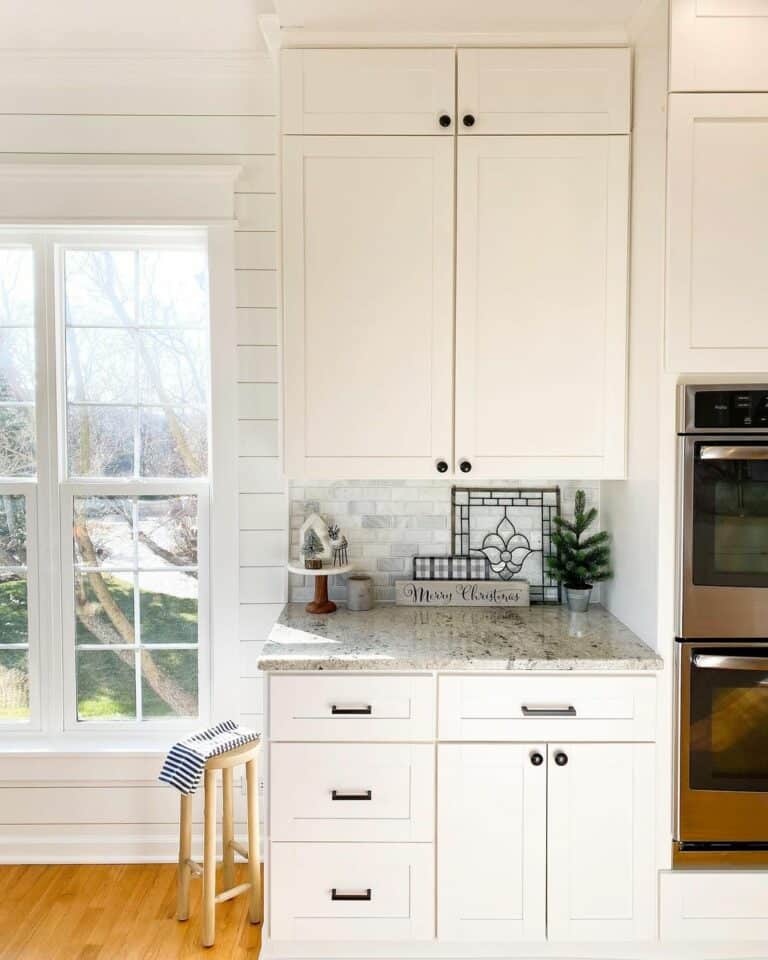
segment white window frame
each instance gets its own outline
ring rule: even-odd
[[[239,663],[237,639],[238,562],[236,354],[234,275],[234,181],[241,168],[227,165],[40,165],[0,167],[0,199],[12,196],[15,209],[29,196],[30,209],[39,210],[41,202],[56,203],[56,223],[0,226],[0,242],[33,247],[35,253],[37,479],[3,482],[3,490],[27,494],[29,618],[30,720],[0,723],[0,750],[154,748],[167,745],[169,731],[195,728],[206,722],[239,715]],[[208,577],[200,577],[200,620],[208,628],[207,654],[203,654],[204,637],[200,636],[199,718],[194,720],[77,721],[74,682],[74,626],[66,637],[65,596],[72,606],[71,522],[63,508],[78,489],[94,492],[88,480],[71,482],[58,475],[63,463],[57,444],[64,442],[58,419],[65,412],[58,394],[63,388],[60,366],[61,332],[55,318],[55,276],[52,246],[79,237],[87,243],[98,234],[135,243],[138,235],[159,244],[162,232],[164,227],[169,236],[195,228],[207,237],[209,276],[210,358],[209,475],[206,481],[129,481],[134,493],[207,491],[207,497],[198,498],[201,559],[207,544]],[[125,199],[141,215],[134,226],[124,212]],[[115,481],[107,491],[99,480],[100,491],[118,493],[125,486]],[[62,564],[63,552],[69,548],[70,563]]]

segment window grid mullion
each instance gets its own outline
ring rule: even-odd
[[[134,571],[132,579],[133,583],[134,627],[134,642],[137,648],[134,657],[136,709],[136,717],[137,721],[143,720],[143,695],[141,679],[141,652],[140,648],[141,634],[141,612],[140,597],[139,570],[138,541],[139,534],[138,497],[132,503],[132,515],[134,542]]]

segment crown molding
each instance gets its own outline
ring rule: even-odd
[[[627,30],[622,27],[567,30],[530,29],[513,32],[483,33],[429,32],[425,33],[333,31],[313,31],[298,27],[287,27],[280,30],[280,44],[282,48],[367,47],[496,47],[532,47],[626,46],[628,42]]]

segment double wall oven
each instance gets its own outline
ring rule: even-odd
[[[678,683],[677,826],[672,858],[676,866],[768,865],[768,384],[741,386],[683,386],[679,402],[680,492],[677,675]]]

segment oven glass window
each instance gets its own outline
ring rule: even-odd
[[[767,451],[765,444],[740,443],[737,448],[731,443],[696,442],[695,447],[693,473],[693,583],[701,585],[747,587],[768,587],[768,460],[752,459]],[[734,460],[734,452],[741,454]]]
[[[768,651],[751,648],[701,649],[693,652],[691,667],[689,762],[690,785],[691,789],[738,791],[766,791],[768,787]]]

